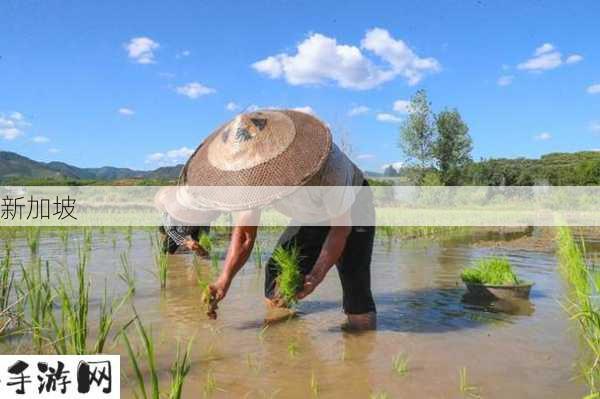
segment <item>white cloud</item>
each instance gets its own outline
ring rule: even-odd
[[[261,108],[258,105],[254,104],[252,104],[246,108],[245,112],[253,112],[258,110]]]
[[[27,122],[23,114],[19,112],[11,112],[9,115],[0,114],[0,138],[10,141],[14,140],[19,137],[23,136],[27,127],[31,125],[29,122]]]
[[[587,89],[587,93],[592,94],[600,94],[600,83],[596,84],[594,84],[589,86]]]
[[[600,133],[600,121],[593,121],[589,123],[589,128],[592,132],[599,133]]]
[[[356,106],[349,110],[348,115],[352,117],[352,116],[356,116],[368,113],[370,109],[366,106]]]
[[[178,149],[175,149],[164,152],[159,152],[148,155],[146,159],[146,163],[155,163],[161,166],[170,166],[182,163],[186,161],[193,153],[195,151],[184,146]]]
[[[228,102],[225,107],[228,111],[234,112],[238,110],[240,108],[239,105],[234,102]]]
[[[191,55],[191,51],[189,50],[184,50],[180,52],[176,55],[176,58],[180,58],[187,57]]]
[[[546,141],[551,139],[552,137],[552,135],[548,132],[543,132],[536,135],[535,134],[534,139],[538,141]]]
[[[555,47],[550,43],[544,43],[543,45],[535,49],[534,55],[538,56],[543,54],[551,52],[555,50]]]
[[[118,109],[118,113],[125,116],[130,116],[135,114],[135,112],[133,109],[125,107],[123,107]]]
[[[160,47],[159,43],[156,42],[150,38],[146,37],[137,37],[131,39],[128,43],[124,44],[124,46],[128,53],[128,57],[137,63],[144,64],[151,64],[155,62],[154,57],[154,51]]]
[[[376,119],[381,122],[388,123],[398,123],[402,121],[402,118],[396,116],[392,114],[386,113],[381,113],[377,114]]]
[[[0,137],[1,137],[6,140],[10,141],[15,139],[23,135],[24,133],[20,129],[14,128],[10,127],[12,128],[6,128],[0,129]]]
[[[574,64],[583,60],[583,56],[576,54],[572,54],[568,56],[563,60],[562,54],[557,50],[555,46],[549,43],[546,43],[534,50],[533,57],[517,65],[518,69],[534,72],[540,72],[545,70],[549,70],[557,68],[564,64]]]
[[[60,151],[59,149],[55,148],[49,148],[48,151],[49,153],[54,154],[59,153]]]
[[[312,107],[308,106],[304,106],[302,107],[298,107],[292,108],[293,110],[305,113],[312,115],[316,115],[314,110]]]
[[[511,85],[514,79],[514,76],[510,75],[506,75],[502,76],[498,79],[497,84],[500,86],[506,86]]]
[[[36,136],[32,138],[32,142],[40,144],[49,142],[51,140],[47,137],[43,136]]]
[[[213,89],[203,85],[198,82],[191,82],[182,86],[176,87],[175,91],[179,94],[186,96],[191,99],[196,99],[201,96],[211,94],[217,91]]]
[[[377,157],[373,154],[367,153],[365,154],[360,154],[356,156],[356,159],[360,160],[364,160],[373,159]]]
[[[397,171],[398,171],[403,167],[404,163],[401,161],[396,161],[396,162],[385,164],[381,166],[381,169],[385,170],[386,169],[390,166],[391,166]]]
[[[358,90],[366,90],[378,86],[399,76],[404,77],[411,86],[417,83],[428,73],[438,72],[442,67],[435,58],[420,58],[400,39],[396,40],[384,29],[377,28],[367,31],[360,46],[338,44],[336,39],[317,33],[312,34],[298,45],[296,54],[281,53],[253,63],[252,68],[272,79],[283,78],[291,85],[316,85],[332,82],[343,88]],[[376,63],[365,55],[362,50],[366,50],[378,56],[383,62]]]
[[[566,58],[565,63],[570,64],[578,63],[579,62],[583,60],[583,56],[582,56],[578,54],[573,54],[571,55],[570,55]]]
[[[393,110],[399,113],[403,113],[404,114],[409,113],[411,104],[410,101],[404,100],[396,100],[393,104]]]

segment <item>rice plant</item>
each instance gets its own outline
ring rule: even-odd
[[[118,274],[119,278],[125,283],[128,288],[128,292],[132,295],[135,294],[135,271],[133,265],[129,261],[128,256],[126,252],[122,252],[120,255],[121,270]]]
[[[255,266],[259,269],[263,268],[262,267],[262,257],[263,255],[261,246],[259,241],[257,240],[256,240],[254,248]]]
[[[180,399],[182,396],[182,391],[185,380],[191,368],[191,362],[190,357],[192,341],[190,339],[186,351],[182,354],[179,341],[177,344],[176,358],[170,369],[171,377],[171,382],[170,386],[169,399]]]
[[[557,234],[559,269],[569,285],[569,293],[563,305],[573,320],[577,322],[587,356],[582,362],[583,374],[590,392],[587,397],[592,398],[600,397],[600,307],[594,299],[598,294],[600,286],[600,273],[593,268],[589,267],[586,261],[586,255],[583,243],[579,244],[575,241],[569,228],[560,227]]]
[[[320,386],[317,380],[315,375],[314,370],[311,372],[310,385],[309,383],[311,393],[314,398],[318,397],[320,392]]]
[[[369,397],[369,399],[388,399],[389,397],[389,396],[386,392],[382,391],[377,391],[379,392],[372,392]]]
[[[130,249],[132,245],[133,233],[133,229],[131,225],[127,227],[126,232],[126,240],[128,244],[128,246]]]
[[[0,262],[0,311],[8,308],[12,290],[14,278],[14,272],[12,271],[11,256],[11,248],[8,244],[5,249],[5,254],[4,258]]]
[[[156,242],[153,246],[154,257],[154,261],[156,269],[157,269],[156,274],[159,280],[161,289],[166,289],[167,282],[168,264],[168,256],[160,247]]]
[[[177,345],[176,356],[170,368],[171,379],[168,391],[161,394],[154,343],[151,332],[148,332],[142,323],[137,313],[134,308],[135,318],[125,328],[120,334],[126,347],[132,369],[134,373],[137,386],[136,397],[158,399],[165,396],[171,399],[181,399],[183,387],[186,378],[191,368],[191,360],[190,360],[192,340],[189,341],[186,351],[182,352],[179,344]],[[142,354],[138,354],[134,349],[126,330],[130,324],[134,324],[142,347]],[[141,367],[143,360],[147,364],[149,371],[150,381],[147,382]]]
[[[462,395],[469,398],[476,399],[481,398],[478,387],[474,385],[469,384],[467,378],[467,369],[463,366],[459,371],[459,390]]]
[[[219,388],[217,385],[216,379],[212,370],[208,370],[207,374],[206,375],[206,380],[203,389],[204,397],[208,398],[209,397],[213,395],[217,390],[221,391],[225,391],[224,390]]]
[[[515,285],[521,282],[513,270],[510,262],[507,258],[493,257],[487,257],[478,260],[474,263],[473,267],[463,270],[461,277],[465,283],[498,285]]]
[[[211,261],[211,265],[214,270],[218,270],[220,257],[213,240],[207,233],[203,233],[199,239],[199,245],[207,252],[209,256]]]
[[[20,283],[17,287],[18,296],[25,298],[21,305],[26,316],[26,322],[30,330],[33,344],[36,351],[41,353],[45,340],[44,335],[53,322],[53,309],[54,295],[50,283],[49,262],[45,261],[45,270],[42,272],[42,260],[39,258],[30,263],[29,267],[21,266],[22,277]]]
[[[295,341],[293,341],[289,343],[287,347],[288,354],[290,357],[291,358],[295,358],[298,356],[299,352],[299,344]]]
[[[408,359],[406,355],[402,354],[398,354],[393,358],[392,363],[392,368],[395,373],[399,376],[405,376],[408,372],[409,371],[408,366]]]
[[[66,251],[68,249],[69,237],[69,228],[67,227],[62,227],[60,228],[59,229],[59,237],[61,242],[62,242],[64,250]]]
[[[302,288],[303,277],[299,269],[299,249],[295,246],[289,249],[286,249],[280,246],[274,250],[272,256],[279,268],[279,274],[276,281],[277,285],[278,294],[287,306],[291,306],[297,303],[296,293]]]
[[[82,233],[83,242],[83,246],[86,252],[91,252],[92,249],[93,237],[91,228],[85,227],[84,226]]]
[[[26,230],[26,234],[27,244],[32,254],[37,254],[37,253],[39,249],[39,244],[41,233],[40,227],[34,226],[36,227],[28,227]]]

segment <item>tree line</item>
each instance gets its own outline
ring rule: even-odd
[[[469,132],[469,128],[457,109],[444,108],[440,113],[434,113],[426,92],[420,89],[411,99],[408,109],[408,116],[400,127],[399,146],[406,157],[407,165],[398,170],[388,165],[383,175],[390,177],[399,177],[407,183],[422,185],[517,185],[527,186],[537,184],[560,185],[600,185],[600,151],[586,151],[574,153],[553,153],[545,155],[538,159],[519,158],[515,159],[484,159],[473,161],[472,156],[473,142]]]

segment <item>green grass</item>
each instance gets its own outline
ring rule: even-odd
[[[497,257],[488,257],[477,260],[471,268],[468,268],[463,271],[461,277],[465,283],[499,285],[513,285],[518,284],[521,282],[514,272],[508,259]]]
[[[585,398],[600,398],[600,306],[597,301],[597,297],[600,286],[600,274],[598,270],[588,265],[586,258],[585,247],[582,243],[578,243],[574,240],[571,230],[566,227],[560,227],[557,233],[557,251],[559,262],[559,269],[567,282],[569,289],[568,295],[563,304],[566,311],[577,324],[581,338],[585,355],[581,363],[582,372],[589,389],[589,394]]]
[[[294,305],[297,301],[296,295],[302,287],[303,278],[299,268],[299,250],[295,246],[287,250],[280,246],[275,249],[272,256],[279,268],[280,273],[277,279],[277,288],[279,296],[281,297],[288,306]]]
[[[399,376],[405,376],[408,372],[409,371],[408,366],[408,359],[406,355],[402,354],[398,354],[393,358],[392,363],[392,368],[395,373]]]

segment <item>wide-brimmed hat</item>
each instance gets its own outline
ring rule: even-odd
[[[239,115],[213,132],[200,146],[188,161],[182,175],[182,183],[187,186],[233,186],[231,190],[213,190],[202,188],[190,191],[191,195],[204,205],[226,210],[240,210],[264,205],[290,194],[299,186],[306,184],[321,168],[330,153],[332,142],[331,133],[325,124],[313,116],[305,113],[291,110],[261,110]],[[246,191],[239,186],[253,186]]]

